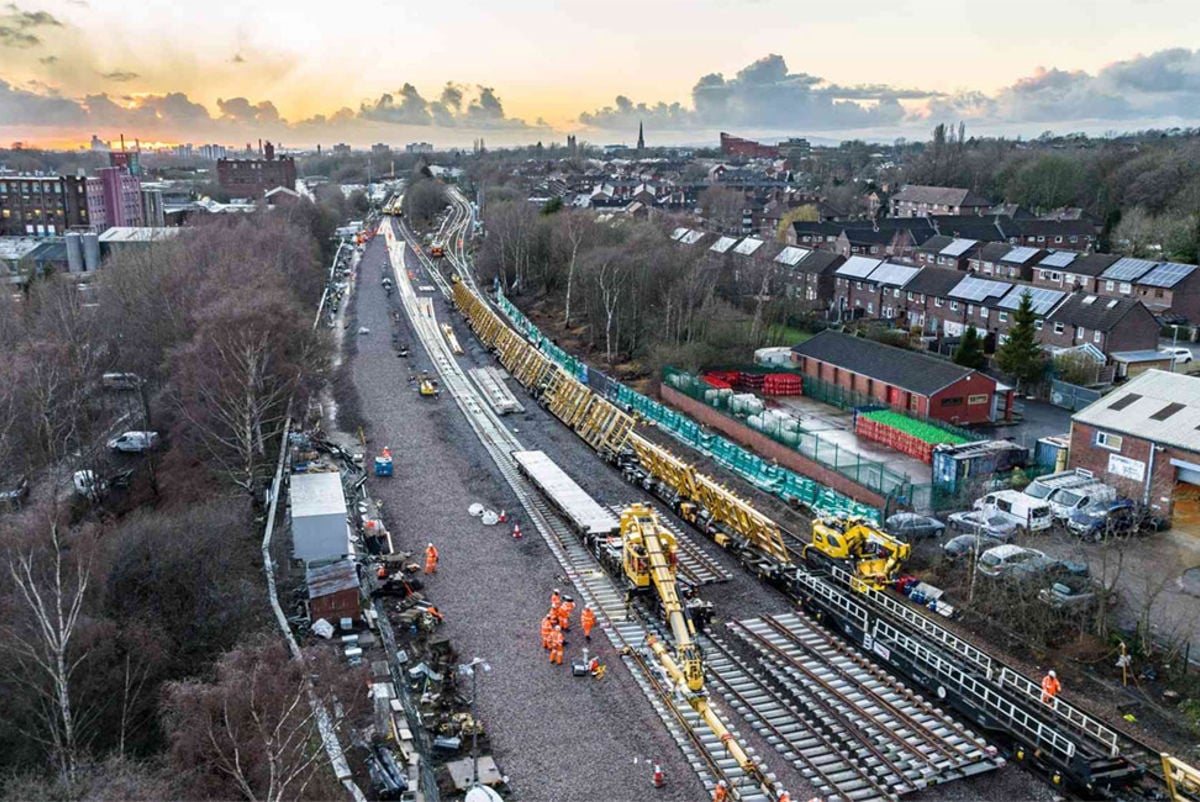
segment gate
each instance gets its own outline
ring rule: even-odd
[[[1050,403],[1073,411],[1077,411],[1089,405],[1100,398],[1104,394],[1100,391],[1054,379],[1051,386]]]

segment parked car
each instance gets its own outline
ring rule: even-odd
[[[1070,576],[1081,577],[1086,577],[1090,574],[1087,564],[1054,558],[1043,554],[1014,564],[1004,577],[1009,580],[1015,582],[1031,582],[1035,581],[1042,583]]]
[[[132,390],[136,389],[140,386],[141,380],[137,374],[131,373],[110,372],[102,374],[101,380],[101,384],[104,389],[113,390]]]
[[[1094,482],[1086,486],[1061,489],[1056,491],[1049,500],[1053,517],[1057,520],[1068,521],[1075,512],[1101,510],[1118,497],[1114,487],[1098,482]]]
[[[948,517],[949,525],[952,531],[973,535],[978,534],[992,538],[1004,543],[1011,542],[1016,536],[1019,526],[1006,516],[982,511],[964,511],[952,514]]]
[[[1094,608],[1100,600],[1103,587],[1089,578],[1073,575],[1058,577],[1053,584],[1039,591],[1038,596],[1039,600],[1048,605],[1057,609],[1084,612]]]
[[[73,473],[73,483],[75,491],[78,495],[96,503],[107,494],[109,487],[107,480],[99,476],[93,470],[80,470]]]
[[[29,495],[30,487],[28,477],[24,476],[15,482],[11,482],[4,486],[0,491],[0,505],[3,505],[15,508],[19,507],[24,499]]]
[[[1075,534],[1089,541],[1098,542],[1111,535],[1123,535],[1139,530],[1143,522],[1140,518],[1136,505],[1128,499],[1118,499],[1101,506],[1084,509],[1073,513],[1067,523],[1068,528]],[[1152,525],[1148,519],[1145,524]]]
[[[1002,577],[1011,573],[1017,566],[1034,559],[1047,556],[1042,552],[1038,550],[1021,547],[1013,544],[1004,544],[987,550],[980,555],[976,568],[979,573],[991,577]]]
[[[987,494],[974,502],[974,509],[1004,516],[1019,527],[1032,532],[1050,528],[1052,521],[1051,505],[1014,490],[1001,490]]]
[[[945,528],[945,524],[934,518],[908,512],[901,512],[888,517],[885,522],[885,530],[890,534],[901,538],[911,543],[919,539],[940,537]]]
[[[1180,347],[1165,347],[1159,349],[1160,353],[1171,355],[1174,358],[1174,362],[1178,364],[1187,364],[1193,361],[1193,357],[1192,353],[1188,348]]]
[[[1003,544],[1005,542],[984,534],[964,534],[952,538],[943,545],[943,554],[948,561],[955,562],[968,556],[975,551],[982,552]]]
[[[131,453],[140,453],[156,449],[159,443],[159,433],[151,431],[128,431],[119,436],[108,441],[107,445],[111,449],[122,452]]]

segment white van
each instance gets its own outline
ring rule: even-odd
[[[1053,518],[1050,504],[1014,490],[1003,490],[990,493],[975,501],[974,508],[999,515],[1013,522],[1020,528],[1030,532],[1047,529],[1051,526]]]
[[[1092,475],[1071,470],[1052,474],[1035,478],[1023,489],[1023,493],[1037,500],[1049,502],[1051,496],[1057,491],[1064,488],[1079,487],[1092,484],[1096,481]]]
[[[1069,520],[1075,512],[1088,512],[1108,507],[1108,503],[1115,500],[1117,496],[1116,490],[1112,487],[1099,482],[1093,482],[1083,486],[1057,489],[1049,499],[1053,517],[1059,520]]]

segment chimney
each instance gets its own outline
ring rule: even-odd
[[[263,140],[259,137],[258,144],[258,150],[260,155],[262,155],[263,151]]]
[[[264,148],[264,153],[266,161],[274,161],[275,149],[273,145],[270,141],[266,141]]]
[[[124,153],[126,149],[123,133],[120,134],[121,152]]]

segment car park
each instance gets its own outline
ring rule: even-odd
[[[107,444],[110,449],[127,453],[140,453],[156,449],[159,443],[159,433],[151,431],[128,431],[115,438],[109,440]]]
[[[1009,517],[982,511],[973,510],[954,513],[948,517],[949,526],[952,531],[973,535],[977,534],[989,537],[1003,543],[1011,542],[1017,534],[1018,526]]]
[[[1102,506],[1077,511],[1070,516],[1067,526],[1070,531],[1080,537],[1093,542],[1099,542],[1109,536],[1130,534],[1139,531],[1144,524],[1149,528],[1154,528],[1151,519],[1141,520],[1136,505],[1128,499],[1118,499]]]
[[[973,553],[979,553],[1003,544],[1005,542],[986,535],[975,535],[959,535],[948,540],[942,547],[944,557],[951,562],[956,562],[969,556]]]
[[[935,518],[908,512],[901,512],[888,517],[885,522],[885,530],[890,534],[910,542],[930,538],[935,539],[940,537],[945,528],[945,524]]]
[[[1022,547],[1012,544],[1005,544],[989,549],[981,554],[977,563],[976,570],[983,575],[995,578],[1007,576],[1023,563],[1046,556],[1042,551]]]
[[[1088,577],[1068,574],[1057,578],[1051,585],[1039,591],[1038,600],[1056,609],[1082,613],[1095,607],[1105,589]]]
[[[1070,576],[1085,577],[1089,576],[1089,570],[1086,564],[1073,561],[1054,558],[1043,554],[1016,563],[1006,574],[1007,579],[1014,582],[1037,582],[1042,583]]]
[[[1067,521],[1077,512],[1099,510],[1117,498],[1116,490],[1112,487],[1099,482],[1094,482],[1085,486],[1059,489],[1048,499],[1053,516],[1056,520]]]

